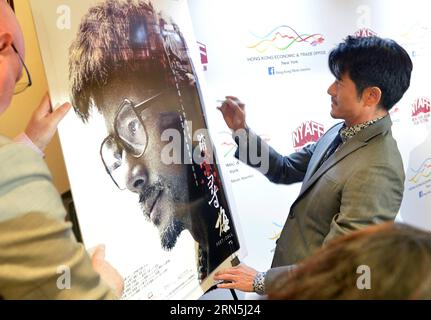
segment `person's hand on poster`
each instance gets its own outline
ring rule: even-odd
[[[47,93],[42,100],[40,105],[34,112],[31,119],[26,128],[25,133],[35,146],[37,146],[42,152],[51,141],[57,130],[57,126],[71,108],[71,103],[66,103],[61,106],[54,111],[52,111],[51,102]]]
[[[245,104],[243,103],[237,98],[233,96],[227,96],[220,107],[217,108],[220,110],[228,127],[235,132],[240,129],[246,129],[246,121]]]
[[[105,259],[105,245],[100,245],[95,248],[88,250],[88,251],[92,258],[92,264],[93,268],[100,276],[111,288],[114,292],[120,299],[123,294],[124,288],[124,279],[116,269],[109,263]]]
[[[222,280],[227,283],[222,283],[217,285],[218,288],[227,289],[236,289],[245,292],[254,292],[253,286],[253,282],[258,272],[254,269],[244,264],[237,265],[238,266],[222,270],[216,273],[213,279],[217,281]]]

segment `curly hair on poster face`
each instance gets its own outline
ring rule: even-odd
[[[279,275],[267,292],[270,299],[431,299],[431,289],[427,287],[431,284],[431,233],[402,224],[387,223],[381,225],[370,227],[350,234],[333,241],[300,264],[296,270]],[[369,267],[371,288],[363,288],[358,285],[358,280],[363,273],[358,270],[361,265]]]
[[[155,11],[151,3],[140,0],[108,0],[91,8],[81,21],[76,39],[72,44],[69,51],[69,73],[72,95],[72,104],[83,121],[88,121],[90,109],[94,104],[92,100],[94,91],[106,85],[112,77],[119,76],[130,73],[139,73],[144,78],[151,78],[152,83],[160,83],[161,88],[172,78],[160,28],[163,21]]]

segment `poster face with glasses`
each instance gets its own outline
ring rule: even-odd
[[[102,243],[106,245],[107,259],[125,278],[125,299],[196,299],[212,285],[211,276],[220,265],[228,266],[240,247],[231,205],[227,200],[228,187],[223,183],[206,125],[199,71],[194,68],[192,61],[199,61],[199,53],[195,44],[186,0],[163,0],[150,2],[142,0],[113,0],[99,1],[46,0],[30,1],[50,89],[53,104],[71,101],[74,108],[61,124],[60,135],[82,235],[87,249]]]

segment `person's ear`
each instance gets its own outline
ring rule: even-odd
[[[8,47],[12,45],[13,39],[11,34],[7,32],[1,32],[0,30],[0,52],[4,50]]]
[[[364,101],[366,106],[372,107],[380,105],[382,93],[379,87],[369,87],[365,89],[363,95]]]

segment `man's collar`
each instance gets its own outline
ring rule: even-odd
[[[366,128],[371,126],[378,122],[386,116],[382,116],[375,119],[364,122],[350,127],[347,127],[345,123],[342,128],[340,130],[340,135],[343,143],[357,135],[360,132]]]

